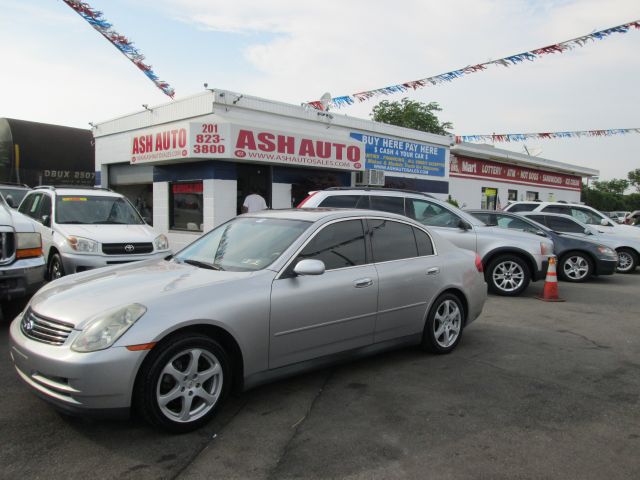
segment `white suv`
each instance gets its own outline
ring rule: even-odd
[[[390,189],[336,187],[312,193],[297,208],[356,208],[387,211],[407,216],[434,230],[439,234],[457,246],[478,253],[482,261],[486,280],[491,291],[497,294],[507,296],[516,296],[521,294],[531,281],[545,279],[549,256],[553,255],[553,242],[548,238],[534,234],[488,226],[475,217],[445,202],[436,199],[424,193]]]
[[[164,235],[160,235],[147,225],[137,211],[125,197],[108,189],[68,187],[48,187],[42,186],[35,189],[27,194],[17,210],[39,222],[49,279],[55,279],[67,274],[71,274],[105,266],[126,263],[134,261],[165,257],[170,253],[168,241]]]
[[[529,212],[536,212],[568,215],[583,223],[591,226],[601,233],[620,235],[625,236],[640,237],[640,230],[628,225],[621,225],[593,208],[586,205],[565,203],[561,202],[534,202],[520,201],[511,203],[506,206],[504,210],[514,213]]]

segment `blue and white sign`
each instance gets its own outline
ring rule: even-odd
[[[394,172],[425,175],[437,177],[445,177],[447,148],[424,143],[416,143],[385,137],[381,137],[351,132],[350,137],[365,143],[365,168]]]

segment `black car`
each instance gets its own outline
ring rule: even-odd
[[[547,237],[554,242],[554,252],[558,258],[558,275],[563,280],[573,282],[584,282],[593,275],[610,275],[614,273],[617,265],[617,255],[614,250],[604,245],[565,233],[556,232],[541,224],[520,215],[508,212],[488,210],[465,210],[470,214],[487,224],[503,228],[520,230]]]

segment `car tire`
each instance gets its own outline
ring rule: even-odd
[[[49,261],[47,271],[49,280],[52,281],[60,278],[65,275],[64,266],[61,257],[59,253],[54,253]]]
[[[486,269],[485,277],[491,292],[503,296],[518,296],[529,285],[531,278],[531,274],[528,266],[524,260],[518,256],[509,254],[507,255],[498,255],[490,261]]]
[[[619,273],[626,274],[634,272],[634,271],[638,265],[638,256],[633,250],[626,248],[621,248],[617,250],[618,258],[618,263],[616,267],[616,272]]]
[[[466,319],[466,315],[465,310],[458,296],[452,293],[445,293],[436,299],[431,308],[427,317],[423,333],[422,346],[424,349],[437,354],[447,354],[454,350],[460,341],[465,323]]]
[[[184,333],[170,337],[153,348],[144,362],[139,372],[134,394],[134,406],[147,422],[160,429],[173,433],[185,433],[199,428],[211,420],[230,388],[232,381],[231,367],[228,355],[222,346],[215,340],[207,336],[195,333]]]
[[[558,275],[560,279],[569,282],[580,283],[586,281],[593,275],[594,269],[594,264],[589,255],[582,252],[574,251],[563,255],[558,263]]]

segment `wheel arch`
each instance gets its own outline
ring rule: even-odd
[[[532,282],[537,277],[538,269],[536,262],[532,255],[525,250],[515,247],[498,247],[486,253],[482,259],[483,266],[487,273],[487,267],[493,259],[500,255],[514,255],[520,257],[525,261],[530,273]]]
[[[447,286],[440,291],[434,296],[432,301],[429,304],[424,318],[423,329],[426,324],[429,315],[437,299],[443,295],[449,293],[455,295],[459,299],[462,304],[464,311],[464,323],[463,327],[466,326],[468,318],[469,310],[469,303],[467,298],[462,289],[456,286]]]
[[[584,250],[579,248],[572,248],[558,256],[558,267],[559,269],[563,260],[568,256],[573,253],[579,253],[587,257],[591,260],[593,267],[594,271],[593,272],[596,276],[598,273],[598,269],[597,260],[593,253],[589,252],[588,250]]]

